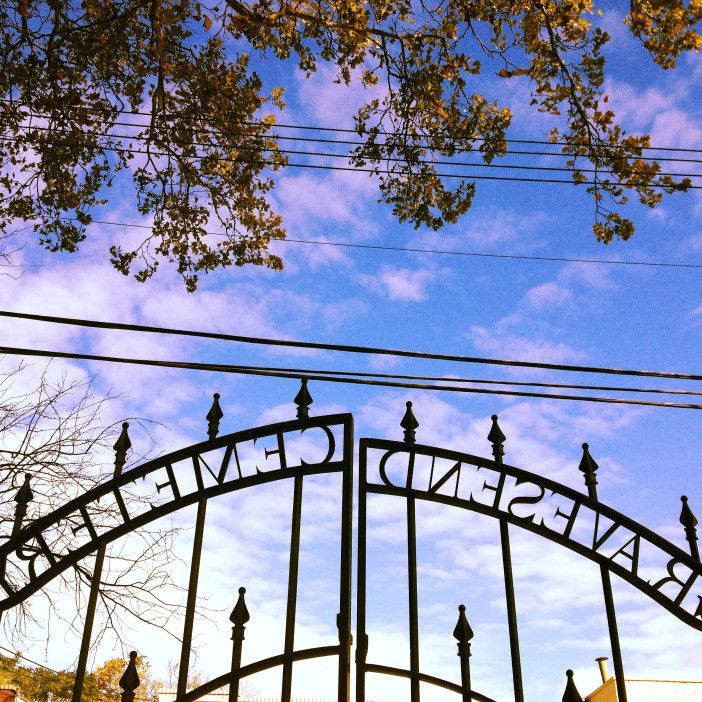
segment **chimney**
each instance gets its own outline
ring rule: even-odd
[[[602,680],[602,683],[605,683],[610,677],[607,666],[608,657],[603,657],[596,658],[596,662],[598,663],[601,676]]]

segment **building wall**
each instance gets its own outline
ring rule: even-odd
[[[702,702],[702,681],[672,681],[650,680],[626,680],[628,702]],[[605,683],[585,698],[587,702],[617,702],[615,679],[611,678]]]

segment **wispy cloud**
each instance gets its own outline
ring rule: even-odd
[[[573,297],[572,290],[552,282],[548,282],[527,290],[525,297],[528,305],[533,308],[539,310],[561,306],[571,301]]]
[[[479,325],[471,325],[468,336],[475,347],[482,352],[502,358],[511,358],[520,360],[556,363],[565,363],[582,362],[588,357],[584,352],[563,342],[555,342],[530,336],[519,335],[500,327],[493,329]]]
[[[377,276],[359,274],[359,280],[376,292],[384,295],[391,300],[406,301],[421,301],[427,298],[427,286],[436,276],[435,271],[425,268],[413,270],[405,268],[384,267]]]

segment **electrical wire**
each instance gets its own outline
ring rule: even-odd
[[[279,243],[291,243],[326,246],[409,253],[420,253],[466,257],[493,258],[497,259],[577,263],[653,267],[692,269],[702,269],[702,264],[640,261],[627,261],[616,259],[592,259],[565,257],[557,257],[504,254],[443,250],[420,248],[365,244],[337,241],[314,240],[291,238],[287,237],[275,241]],[[153,226],[107,220],[92,219],[90,223],[113,226],[148,230],[152,232]],[[214,236],[227,236],[224,232],[207,231],[206,234]],[[66,218],[72,221],[78,221],[73,218]]]
[[[294,372],[253,366],[243,366],[194,362],[141,359],[125,357],[0,346],[0,354],[69,359],[190,370],[294,379],[302,379],[345,384],[437,391],[443,392],[520,397],[625,405],[702,410],[702,404],[667,402],[581,395],[571,395],[563,394],[461,387],[423,383],[397,382],[386,380],[320,374],[316,370],[296,369]]]
[[[36,666],[40,667],[56,674],[59,674],[59,672],[45,665],[28,658],[20,653],[0,645],[0,649],[12,654],[13,656],[17,656],[21,659],[26,661]]]
[[[641,388],[625,386],[617,386],[570,384],[524,381],[516,381],[508,379],[483,379],[452,376],[418,375],[395,373],[386,373],[362,371],[331,370],[317,369],[312,370],[295,368],[281,367],[249,366],[237,364],[237,368],[291,373],[302,376],[311,373],[322,375],[332,375],[353,377],[410,380],[451,383],[466,383],[480,385],[496,385],[520,387],[536,387],[556,389],[572,389],[592,391],[619,392],[628,392],[640,394],[654,394],[696,396],[702,396],[702,391],[691,391],[674,389],[652,388]]]
[[[576,183],[571,179],[539,178],[451,173],[417,173],[409,169],[405,169],[392,172],[395,176],[427,177],[452,178],[509,182],[540,183],[578,185],[593,185],[601,186],[613,185],[619,187],[623,184],[607,180],[595,181],[582,180]],[[274,166],[292,168],[377,174],[377,169],[368,168],[325,165],[321,164],[279,163],[262,159],[237,159],[196,155],[191,155],[186,158],[197,160],[211,160],[215,162],[236,163],[251,165]],[[112,146],[86,144],[85,149],[99,149],[112,152],[146,155],[153,157],[173,157],[173,154]],[[649,183],[647,187],[677,190],[702,190],[702,185],[690,185],[680,186],[675,184],[669,185],[657,183]],[[6,137],[0,137],[0,141],[16,141],[16,138]],[[62,143],[53,141],[48,143]]]
[[[416,163],[423,165],[489,169],[523,170],[545,172],[574,172],[617,176],[613,171],[605,169],[552,166],[539,166],[521,164],[456,161],[441,159],[417,159]],[[236,147],[237,151],[248,151],[299,156],[345,159],[349,162],[354,156],[350,153],[340,153],[291,149],[243,144]],[[117,134],[106,132],[91,132],[89,136],[110,139],[148,143],[151,139],[147,136]],[[75,135],[74,130],[54,129],[47,127],[29,127],[25,125],[19,125],[19,129],[34,130]],[[660,176],[698,178],[702,178],[702,173],[682,173],[665,171],[657,174]],[[205,154],[175,154],[176,157],[221,160],[229,160],[222,157],[216,157]],[[384,162],[405,163],[407,159],[391,156],[384,156],[380,159]],[[197,147],[206,146],[197,142],[180,140],[175,143],[180,147],[192,146]],[[632,170],[627,177],[634,177],[641,175],[641,171]],[[16,141],[24,142],[24,137],[12,137]],[[63,143],[58,141],[43,140],[43,143]],[[100,144],[99,148],[111,149],[113,147]],[[235,162],[243,162],[238,157]],[[81,131],[81,135],[89,135]]]
[[[154,326],[92,320],[0,310],[0,317],[22,319],[73,326],[160,334],[212,339],[260,345],[335,351],[350,353],[404,357],[465,363],[545,369],[550,370],[646,377],[652,377],[698,381],[702,380],[702,375],[646,370],[618,369],[604,367],[549,363],[444,354],[367,346],[338,344],[282,339],[256,337]]]
[[[279,128],[296,129],[305,131],[346,133],[359,134],[358,129],[337,127],[327,127],[316,125],[305,125],[282,123],[270,125],[260,120],[217,120],[222,124],[266,127],[273,126]],[[112,114],[143,116],[148,118],[161,117],[167,119],[171,116],[168,112],[158,113],[147,111],[102,108],[95,106],[69,106],[61,105],[61,111],[68,109],[80,109],[84,111]],[[528,139],[504,139],[508,143],[531,144],[554,146],[571,146],[582,147],[581,143]],[[641,146],[641,150],[693,153],[702,153],[702,149],[675,147]],[[28,107],[33,110],[31,104],[10,98],[0,98],[0,102],[4,102]],[[377,133],[386,136],[403,136],[403,132],[382,130]],[[480,137],[456,137],[457,140],[470,140],[483,142],[488,140]],[[172,113],[175,118],[182,119],[182,115],[178,113]],[[628,148],[623,145],[614,145],[609,148]],[[452,135],[446,135],[446,138],[453,139]],[[47,114],[41,118],[49,118]],[[191,120],[196,121],[195,116]]]
[[[207,135],[211,136],[261,138],[308,143],[318,143],[349,146],[363,146],[366,142],[360,140],[338,139],[328,139],[316,137],[298,136],[293,136],[274,133],[270,131],[247,132],[241,131],[229,131],[192,127],[154,127],[150,125],[114,120],[91,120],[91,124],[113,127],[118,126],[145,129],[152,131],[173,131]],[[564,158],[571,158],[571,154],[555,151],[533,151],[514,149],[509,149],[504,156],[525,155]],[[702,159],[694,159],[654,156],[648,157],[642,156],[640,160],[647,161],[697,163],[702,163]],[[470,147],[456,147],[456,153],[482,153]],[[29,129],[50,129],[45,127],[26,125],[18,125],[22,128]],[[420,148],[425,148],[431,151],[438,150],[430,145],[420,145]],[[52,129],[51,131],[74,133],[75,130]],[[29,118],[36,117],[45,120],[43,116],[29,114]],[[287,125],[268,125],[272,129]],[[387,146],[387,142],[381,142],[379,146]],[[137,136],[129,137],[124,138],[141,138]],[[505,141],[510,144],[510,139]]]

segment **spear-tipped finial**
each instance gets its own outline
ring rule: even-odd
[[[460,649],[461,644],[466,644],[472,639],[474,634],[468,622],[465,612],[466,608],[462,603],[458,608],[459,610],[459,615],[457,623],[453,633],[454,638],[458,640]]]
[[[243,586],[238,589],[239,596],[234,608],[230,616],[230,621],[233,623],[234,627],[242,627],[249,621],[250,617],[248,610],[246,606],[244,597],[246,590]]]
[[[506,441],[506,437],[499,426],[498,421],[498,416],[494,413],[491,418],[492,420],[492,426],[487,438],[491,442],[493,455],[496,463],[501,464],[503,463],[504,449],[503,443]]]
[[[297,406],[297,419],[309,419],[309,408],[313,401],[312,397],[308,390],[307,384],[308,382],[306,378],[301,378],[301,387],[294,399],[294,402]]]
[[[140,685],[140,680],[137,672],[136,665],[137,651],[131,651],[129,655],[130,656],[130,660],[122,676],[119,681],[119,685],[123,691],[121,697],[122,702],[133,702],[136,688]]]
[[[214,393],[211,407],[206,416],[206,420],[208,421],[208,437],[211,441],[217,436],[219,429],[219,422],[224,415],[219,403],[220,393]]]
[[[588,495],[594,499],[597,499],[596,488],[597,483],[596,472],[599,467],[589,453],[589,446],[586,442],[582,444],[583,451],[583,455],[578,469],[584,474],[585,484],[588,489]]]
[[[128,433],[129,423],[125,421],[122,425],[122,430],[113,448],[115,452],[115,477],[121,474],[122,469],[126,461],[126,454],[132,445]]]
[[[562,702],[583,702],[582,698],[575,685],[573,677],[575,673],[569,668],[566,672],[567,680],[566,687],[562,698]]]
[[[239,687],[242,647],[244,638],[245,626],[250,617],[244,598],[246,589],[240,586],[238,599],[229,619],[233,623],[232,634],[232,657],[230,683],[229,687],[228,702],[238,702],[239,698]]]
[[[463,702],[472,702],[472,696],[470,670],[470,641],[473,636],[473,632],[467,620],[465,613],[465,605],[462,604],[458,606],[459,612],[458,621],[452,635],[457,639],[458,655],[460,659],[461,673],[461,689]]]
[[[28,504],[33,498],[33,493],[30,486],[31,474],[26,473],[23,484],[18,491],[14,499],[16,503],[14,524],[13,522],[12,537],[22,529],[22,522],[27,512]]]
[[[406,411],[400,424],[404,431],[404,441],[409,444],[415,443],[416,431],[419,425],[412,411],[412,401],[406,401]]]
[[[684,528],[687,540],[690,546],[691,555],[699,562],[700,558],[696,528],[698,521],[688,504],[688,499],[686,495],[681,496],[682,508],[679,520]]]

